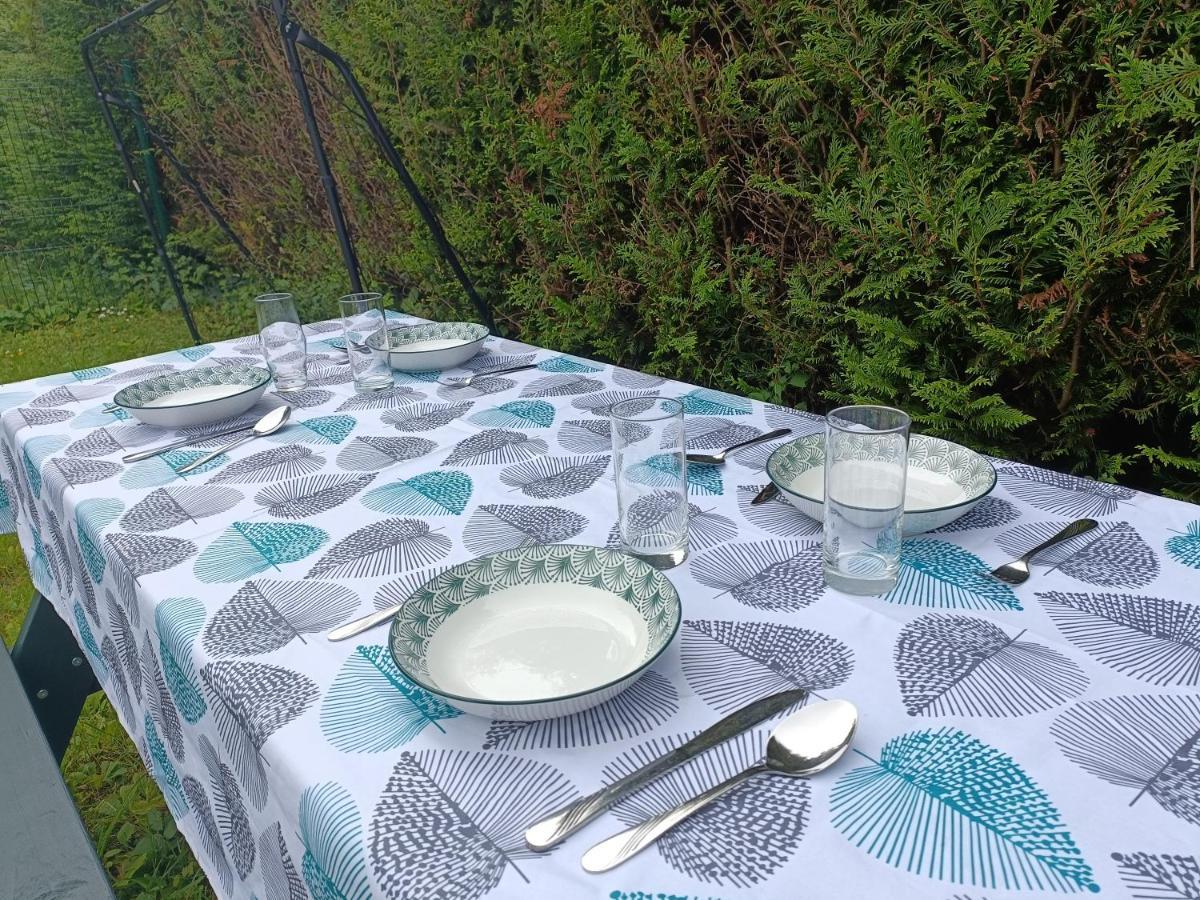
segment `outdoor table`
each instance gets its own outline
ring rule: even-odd
[[[239,897],[456,898],[1009,897],[1078,892],[1137,897],[1200,897],[1200,507],[998,459],[999,485],[975,510],[942,530],[906,540],[901,580],[886,597],[854,598],[825,589],[821,575],[819,526],[778,499],[753,507],[771,445],[738,452],[722,467],[689,467],[691,557],[668,574],[682,597],[684,622],[672,647],[629,691],[601,707],[562,719],[518,724],[466,716],[405,681],[389,659],[386,627],[338,644],[324,639],[330,627],[399,601],[441,567],[529,542],[613,543],[616,509],[606,409],[617,400],[647,393],[682,399],[691,449],[719,448],[767,428],[820,429],[817,416],[495,338],[472,364],[478,371],[533,360],[539,367],[454,390],[426,375],[398,376],[394,390],[356,396],[334,322],[309,326],[310,386],[291,398],[294,425],[180,477],[204,446],[125,466],[121,454],[175,437],[103,410],[118,386],[169,369],[257,360],[255,337],[1,387],[0,473],[7,492],[0,515],[15,524],[36,586],[70,625],[218,895]],[[591,844],[726,777],[761,756],[769,723],[661,778],[546,855],[525,850],[522,829],[569,798],[598,788],[755,698],[796,686],[856,703],[861,717],[853,748],[834,768],[808,781],[762,775],[702,812],[622,867],[599,877],[584,873],[578,858]],[[1020,588],[978,576],[1082,515],[1099,519],[1100,528],[1044,561]]]

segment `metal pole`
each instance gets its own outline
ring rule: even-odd
[[[287,17],[287,0],[271,0],[280,32],[289,71],[291,75],[314,156],[325,193],[329,212],[333,222],[344,262],[348,273],[352,292],[362,292],[362,287],[358,263],[336,185],[331,172],[327,155],[321,138],[310,95],[295,45],[294,27]]]
[[[87,36],[80,45],[85,69],[95,95],[100,104],[102,116],[110,132],[127,177],[133,188],[159,257],[163,265],[191,336],[196,344],[202,343],[202,338],[197,328],[186,300],[175,269],[170,260],[165,243],[158,232],[149,203],[137,179],[132,160],[117,127],[93,65],[90,52],[92,46],[100,35],[112,29],[117,23],[115,22]],[[143,10],[146,15],[170,0],[152,0],[148,4],[117,21],[122,22],[129,20]]]
[[[143,162],[143,167],[159,234],[165,239],[169,229],[169,222],[158,179],[157,169],[152,155],[144,116],[135,89],[135,83],[132,62],[127,59],[121,61],[122,78],[128,95],[128,107],[134,114],[134,125]]]
[[[450,267],[484,324],[494,333],[495,325],[490,309],[478,294],[445,233],[440,220],[412,178],[389,136],[346,61],[338,54],[308,33],[294,21],[288,20],[286,28],[295,42],[311,50],[327,60],[338,70],[362,112],[371,135],[387,161],[394,169],[429,230],[440,253]]]

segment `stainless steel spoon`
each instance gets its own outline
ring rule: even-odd
[[[476,381],[501,375],[537,368],[536,362],[523,365],[476,373],[462,378],[445,381],[439,379],[438,384],[452,388],[464,388],[469,387]]]
[[[731,452],[756,444],[767,441],[774,440],[792,433],[792,428],[780,428],[732,445],[714,454],[687,453],[686,458],[688,462],[699,464],[714,465],[720,465],[724,463],[727,455]]]
[[[584,869],[592,873],[605,872],[621,864],[652,843],[663,834],[716,799],[750,778],[763,773],[781,774],[796,777],[811,776],[833,765],[849,747],[858,722],[857,708],[846,700],[830,700],[807,706],[787,718],[774,729],[770,737],[764,759],[689,801],[596,844],[584,854],[581,861]]]
[[[222,454],[256,437],[261,437],[274,433],[284,426],[290,417],[291,407],[287,405],[283,405],[272,410],[259,419],[255,424],[250,432],[220,447],[191,463],[177,470],[178,474],[185,474],[196,469]]]

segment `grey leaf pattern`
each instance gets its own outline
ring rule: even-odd
[[[568,452],[583,455],[606,453],[612,450],[611,423],[608,419],[592,419],[590,420],[571,420],[563,423],[557,437],[559,444]],[[649,429],[636,423],[627,423],[626,427],[630,432],[630,440],[640,440],[649,434]]]
[[[984,498],[966,515],[930,532],[931,534],[948,533],[1001,526],[1015,521],[1020,514],[1016,506],[1008,501],[993,495]]]
[[[598,379],[579,374],[565,373],[547,375],[536,379],[525,386],[520,393],[522,397],[540,398],[576,395],[594,392],[603,389],[604,383]]]
[[[694,417],[687,420],[686,427],[686,450],[717,450],[755,437],[762,433],[762,429],[755,426],[737,422],[721,417]]]
[[[267,800],[267,788],[262,749],[267,740],[278,730],[305,712],[319,696],[319,689],[307,676],[278,666],[239,661],[220,661],[207,664],[199,672],[212,700],[210,707],[213,711],[219,733],[229,753],[233,767],[254,806],[261,809]]]
[[[577,397],[572,401],[572,407],[589,412],[596,416],[608,418],[611,414],[611,407],[618,403],[630,400],[641,399],[641,403],[635,405],[638,411],[644,412],[657,402],[656,395],[640,391],[610,391],[606,390],[587,394]]]
[[[355,438],[340,451],[337,458],[337,466],[348,471],[374,472],[396,463],[420,457],[436,449],[437,445],[429,439],[417,437],[392,437],[360,436]]]
[[[390,410],[381,415],[381,421],[402,432],[424,432],[438,429],[461,417],[474,405],[471,401],[461,403],[415,403],[398,410]]]
[[[1110,854],[1117,864],[1121,878],[1135,900],[1200,900],[1200,863],[1195,856],[1135,852]]]
[[[267,483],[313,473],[324,466],[324,458],[305,445],[288,445],[282,447],[263,450],[223,467],[209,480],[208,484],[237,483]]]
[[[712,510],[703,510],[694,503],[688,503],[688,550],[698,552],[735,539],[738,535],[737,526],[730,520]],[[660,522],[670,516],[675,516],[678,506],[673,496],[668,492],[645,495],[632,504],[629,515],[643,527]],[[611,528],[606,545],[615,548],[622,546],[618,521]]]
[[[475,382],[469,386],[439,385],[437,392],[439,398],[445,401],[452,402],[477,399],[481,397],[502,393],[516,386],[516,382],[509,378],[497,376],[484,378]]]
[[[201,759],[209,775],[209,784],[214,800],[215,819],[224,844],[241,880],[245,880],[254,867],[256,852],[254,839],[239,788],[232,772],[220,759],[216,750],[205,736],[201,735],[198,740],[198,748]]]
[[[815,691],[832,689],[843,683],[853,671],[853,654],[842,642],[821,632],[771,623],[739,622],[716,620],[684,620],[681,629],[681,666],[690,686],[712,707],[722,713],[729,713],[745,704],[779,692],[801,688]]]
[[[105,595],[107,617],[116,652],[121,663],[121,679],[131,690],[137,701],[141,704],[142,696],[142,671],[137,640],[125,609],[110,592],[106,590]]]
[[[182,762],[185,758],[185,749],[181,722],[173,699],[168,690],[151,644],[149,634],[143,637],[141,652],[141,676],[149,714],[162,734],[176,759]]]
[[[194,812],[197,829],[207,857],[216,869],[222,887],[225,892],[232,890],[233,876],[212,809],[207,795],[199,781],[189,775],[185,775],[182,780],[182,786],[189,808]]]
[[[296,479],[264,488],[255,495],[255,502],[273,516],[278,518],[301,519],[335,508],[356,495],[374,480],[376,473],[368,473],[360,476],[319,475]]]
[[[667,678],[651,669],[625,691],[610,701],[572,715],[536,721],[493,721],[484,739],[483,750],[518,750],[583,747],[638,737],[662,725],[678,711],[678,692]]]
[[[280,392],[275,395],[295,409],[308,409],[325,404],[333,398],[332,392],[318,388],[316,389],[306,389],[288,392]]]
[[[384,584],[377,593],[372,604],[377,611],[402,604],[408,600],[415,591],[444,571],[446,567],[434,567],[426,569],[409,572]]]
[[[412,403],[425,399],[426,395],[409,387],[401,385],[394,385],[390,388],[372,392],[356,393],[337,407],[337,412],[358,410],[385,409],[394,410]]]
[[[463,541],[467,548],[480,555],[535,544],[547,544],[564,542],[579,535],[587,525],[587,518],[574,511],[548,506],[528,506],[497,504],[485,504],[477,508],[464,528]]]
[[[101,641],[101,656],[108,671],[109,679],[105,686],[111,696],[115,693],[117,700],[117,707],[122,714],[127,731],[136,721],[129,695],[129,687],[124,668],[126,664],[117,650],[114,641],[106,634]]]
[[[143,533],[166,530],[188,522],[196,523],[201,519],[221,514],[233,508],[242,498],[241,492],[233,488],[210,485],[178,485],[156,489],[126,511],[120,521],[121,526],[130,532]]]
[[[392,574],[400,570],[430,565],[446,556],[450,551],[453,542],[445,535],[431,531],[429,524],[419,519],[395,518],[365,526],[339,541],[319,560],[306,577],[310,578],[379,576]]]
[[[824,592],[824,583],[820,560],[820,543],[813,542],[771,541],[722,546],[698,556],[692,564],[693,575],[698,582],[720,592],[718,596],[727,593],[744,605],[767,610],[794,610],[809,605]]]
[[[757,505],[751,503],[761,490],[761,485],[739,485],[737,489],[737,499],[739,511],[748,522],[762,530],[781,537],[811,537],[821,532],[823,524],[803,514],[784,497],[779,494]]]
[[[368,851],[373,871],[386,896],[407,897],[445,896],[461,900],[477,900],[497,886],[510,867],[528,882],[516,862],[537,856],[524,845],[523,828],[572,799],[576,792],[562,774],[547,764],[503,754],[448,750],[401,753],[370,821]]]
[[[536,499],[559,499],[577,494],[590,488],[608,467],[610,456],[605,455],[596,457],[544,457],[512,465],[502,470],[499,477],[502,483],[520,491],[527,496]]]
[[[213,616],[204,630],[203,646],[213,657],[248,656],[262,654],[284,647],[294,639],[304,642],[304,635],[323,632],[342,622],[359,605],[357,594],[342,585],[313,582],[263,580],[248,581]]]
[[[276,822],[270,825],[258,836],[258,854],[263,881],[265,900],[307,900],[309,895],[295,867],[283,836],[280,824]]]
[[[999,479],[1012,495],[1032,506],[1072,518],[1109,516],[1117,511],[1122,503],[1133,499],[1135,493],[1130,489],[1115,485],[1106,484],[1062,473],[1016,464],[1005,464],[998,468]]]
[[[145,575],[166,570],[184,562],[197,552],[198,548],[191,541],[157,535],[114,532],[105,535],[104,540],[106,546],[122,564],[123,568],[135,581]]]
[[[520,432],[503,429],[490,429],[464,439],[457,444],[452,452],[443,462],[442,466],[477,465],[494,465],[524,460],[546,453],[548,449],[546,442],[539,438],[534,438]]]
[[[1095,529],[1047,550],[1037,556],[1033,563],[1049,566],[1081,581],[1103,587],[1142,587],[1149,584],[1158,576],[1160,567],[1156,554],[1128,522],[1101,522]],[[1001,533],[995,542],[1016,557],[1057,533],[1070,522],[1063,520],[1025,523]]]

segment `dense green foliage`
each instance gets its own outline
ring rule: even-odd
[[[650,0],[412,0],[311,0],[296,7],[307,26],[352,61],[421,184],[426,187],[502,321],[528,339],[770,399],[820,408],[841,400],[880,400],[912,410],[918,427],[996,452],[1145,484],[1153,466],[1168,487],[1195,483],[1200,432],[1200,309],[1196,259],[1200,13],[1190,2],[1087,2],[703,0],[666,4]],[[272,25],[239,0],[221,0],[157,19],[141,51],[164,66],[152,73],[152,101],[240,231],[272,269],[300,280],[339,269]],[[458,297],[394,177],[382,167],[329,72],[314,66],[317,99],[340,183],[352,207],[363,263],[375,281],[437,299]],[[184,227],[200,230],[202,218],[188,209]]]

